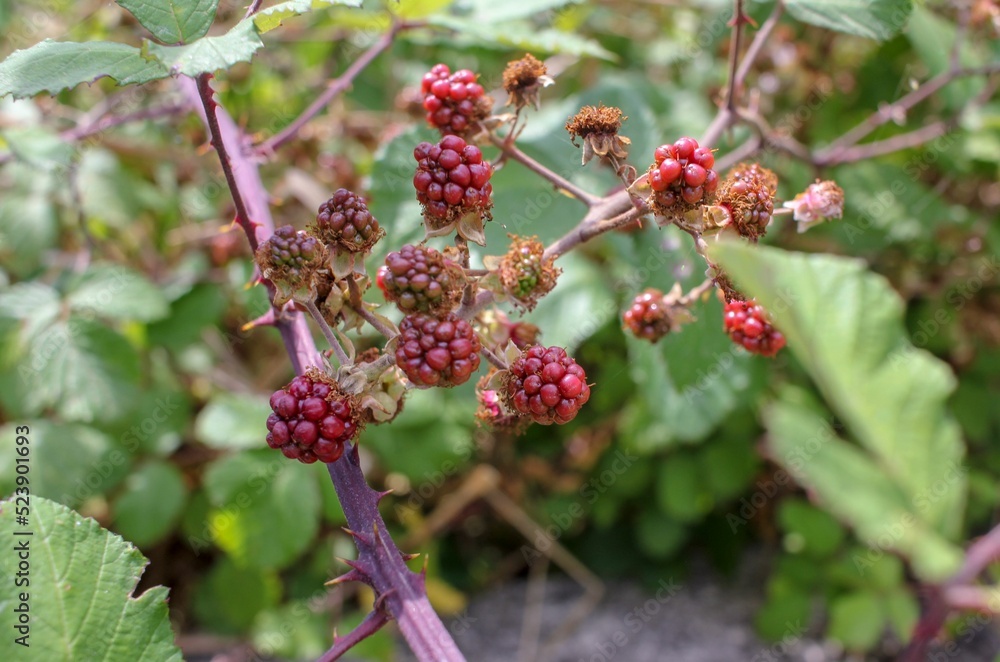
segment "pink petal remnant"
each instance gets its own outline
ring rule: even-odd
[[[844,191],[834,182],[829,180],[825,181],[817,180],[802,193],[798,194],[792,201],[785,202],[783,206],[793,210],[794,220],[800,223],[797,231],[804,232],[812,226],[833,218],[842,218],[844,201]]]

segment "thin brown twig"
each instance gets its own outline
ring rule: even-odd
[[[780,19],[783,12],[783,2],[779,0],[751,43],[738,67],[735,67],[733,54],[737,51],[736,44],[731,44],[730,51],[730,64],[729,87],[726,103],[721,106],[709,126],[703,134],[700,141],[702,145],[711,146],[717,143],[724,131],[728,128],[738,119],[735,106],[730,104],[730,100],[734,100],[733,91],[742,87],[746,77]]]
[[[591,208],[600,202],[601,198],[590,193],[579,187],[527,155],[511,143],[490,133],[489,137],[492,144],[499,148],[505,156],[520,163],[549,182],[558,189],[564,191],[585,204]]]
[[[329,82],[325,90],[297,117],[286,127],[270,138],[262,142],[256,149],[259,154],[269,155],[298,135],[299,131],[331,102],[351,85],[356,77],[379,55],[391,46],[399,32],[414,26],[406,23],[394,22],[388,31],[347,67],[340,76]]]
[[[743,13],[743,0],[734,0],[734,15],[732,21],[732,33],[729,51],[729,64],[728,87],[725,98],[725,107],[732,112],[736,106],[736,96],[742,81],[738,80],[737,75],[743,25],[745,21]]]
[[[816,155],[821,162],[831,161],[836,158],[839,152],[854,146],[876,129],[925,100],[958,78],[991,74],[1000,72],[1000,62],[984,66],[952,69],[939,74],[893,103],[884,105],[859,124],[845,133]]]

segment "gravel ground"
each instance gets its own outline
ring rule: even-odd
[[[837,645],[810,638],[817,630],[807,621],[790,624],[787,639],[774,644],[762,642],[755,634],[751,623],[763,593],[767,561],[761,555],[749,556],[736,580],[724,581],[707,569],[696,570],[681,581],[661,580],[659,593],[643,590],[632,584],[609,584],[605,597],[565,641],[534,659],[538,662],[821,662],[861,660],[844,654]],[[527,581],[508,584],[473,598],[465,614],[446,623],[470,662],[513,662],[522,660],[519,651]],[[956,639],[954,648],[935,650],[928,659],[937,662],[992,662],[1000,651],[1000,635],[993,626],[976,628],[974,634]],[[557,629],[583,591],[568,578],[551,577],[545,587],[544,604],[539,613],[542,639]],[[896,655],[895,644],[887,639],[884,654],[871,660],[893,660]],[[403,660],[413,660],[408,651],[401,654]]]

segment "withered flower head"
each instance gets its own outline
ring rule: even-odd
[[[844,191],[834,182],[829,180],[825,181],[818,180],[792,200],[784,203],[784,207],[792,209],[795,221],[800,222],[798,230],[801,234],[812,226],[833,218],[841,218],[843,213],[844,199]]]
[[[529,104],[538,110],[539,104],[539,92],[541,88],[553,84],[554,80],[548,76],[545,64],[530,54],[526,54],[522,59],[509,62],[503,73],[503,85],[509,96],[507,104],[515,106],[518,110]]]
[[[565,124],[565,129],[570,133],[574,146],[577,136],[583,140],[583,154],[582,161],[584,165],[596,155],[604,157],[610,154],[619,159],[627,158],[630,139],[617,134],[626,118],[618,107],[601,105],[597,106],[585,106]]]

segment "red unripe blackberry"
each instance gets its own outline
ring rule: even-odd
[[[734,301],[725,304],[724,311],[724,326],[727,333],[734,342],[741,345],[749,351],[767,357],[773,357],[785,344],[785,337],[770,324],[766,313],[762,307],[753,301]]]
[[[405,316],[400,325],[400,334],[396,351],[396,363],[415,386],[423,388],[435,386],[452,387],[466,382],[479,367],[481,343],[469,322],[452,314],[439,318],[420,313]]]
[[[359,430],[354,403],[350,397],[342,393],[334,381],[313,368],[305,374],[295,378],[285,387],[273,393],[269,401],[273,412],[267,419],[268,434],[266,439],[268,446],[280,450],[287,457],[309,464],[319,460],[326,463],[334,462],[342,455],[345,443],[355,437]]]
[[[476,74],[468,70],[460,70],[452,74],[448,66],[438,63],[422,78],[421,89],[424,96],[423,106],[426,112],[427,122],[441,131],[445,135],[452,134],[465,135],[476,122],[488,117],[492,110],[492,100],[485,92],[483,87],[476,82]]]
[[[657,341],[669,333],[672,327],[672,323],[668,307],[664,301],[664,294],[659,290],[650,288],[635,297],[631,305],[623,314],[623,323],[636,337],[653,342]]]
[[[319,207],[313,232],[322,242],[329,246],[335,246],[350,252],[368,252],[385,233],[370,212],[365,200],[349,190],[342,188],[336,191],[333,196]]]
[[[489,217],[489,210],[492,206],[492,186],[489,181],[493,173],[492,166],[483,160],[481,151],[475,145],[468,145],[460,136],[446,135],[436,146],[423,141],[414,150],[414,156],[418,164],[413,180],[417,199],[424,207],[425,216],[430,222],[432,228],[444,227],[466,213],[475,212],[484,217]]]
[[[659,215],[667,217],[677,216],[698,205],[706,202],[712,197],[719,185],[719,175],[712,169],[715,162],[714,155],[710,149],[699,146],[695,138],[683,137],[672,144],[661,145],[654,150],[654,163],[648,171],[648,181],[653,192],[650,198],[650,204]]]
[[[464,273],[460,266],[449,260],[432,247],[408,245],[387,255],[385,264],[377,273],[376,282],[387,300],[394,302],[404,313],[415,312],[427,312],[437,315],[448,313],[460,303],[465,282]]]
[[[777,176],[771,171],[755,163],[751,164],[744,163],[734,167],[720,189],[717,204],[728,211],[733,226],[740,235],[755,242],[766,233],[767,227],[773,215],[773,198],[777,189]]]
[[[587,383],[585,371],[560,347],[545,347],[536,345],[526,349],[518,358],[511,363],[503,389],[504,400],[508,407],[522,415],[530,416],[535,422],[546,425],[554,423],[563,424],[571,421],[590,397],[590,388]]]

